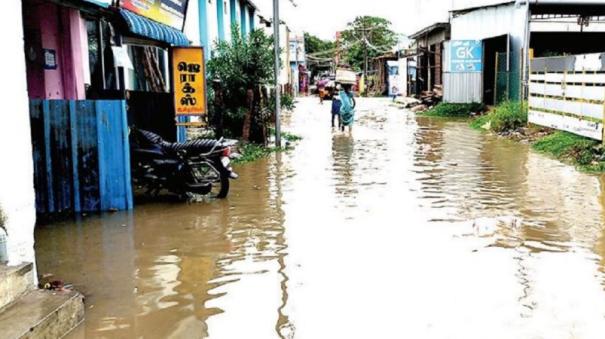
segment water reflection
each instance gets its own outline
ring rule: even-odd
[[[38,264],[42,273],[49,272],[74,284],[87,295],[87,322],[71,337],[220,338],[508,338],[601,338],[605,330],[605,178],[578,173],[575,169],[532,152],[527,145],[506,141],[468,129],[466,122],[419,118],[408,112],[390,108],[386,100],[360,100],[358,121],[352,135],[330,132],[328,109],[310,100],[301,100],[297,113],[287,118],[289,129],[304,137],[297,149],[239,169],[242,176],[228,201],[197,205],[164,202],[139,206],[133,214],[119,213],[37,228]]]
[[[242,169],[246,189],[235,193],[230,201],[204,205],[185,205],[173,203],[164,203],[139,206],[133,214],[121,213],[86,218],[75,223],[65,222],[37,228],[38,261],[41,272],[52,272],[55,276],[70,282],[87,296],[87,317],[85,325],[77,330],[71,337],[88,337],[203,338],[207,337],[234,338],[244,329],[232,324],[249,322],[246,331],[258,337],[271,337],[275,332],[275,323],[281,327],[288,326],[287,317],[273,313],[287,301],[286,280],[283,270],[287,248],[283,225],[280,160]],[[274,311],[258,312],[259,307]],[[249,315],[260,313],[253,321]]]

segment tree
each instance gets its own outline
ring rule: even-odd
[[[216,47],[216,55],[208,63],[208,78],[214,85],[214,90],[221,93],[213,95],[215,105],[220,101],[218,110],[225,112],[214,112],[218,114],[224,114],[221,119],[230,137],[250,136],[250,140],[262,143],[266,141],[266,126],[269,122],[269,117],[262,114],[263,110],[260,93],[262,85],[271,85],[274,81],[273,76],[274,72],[273,65],[274,56],[273,51],[273,39],[264,34],[263,30],[253,30],[246,39],[240,35],[240,29],[234,26],[231,40],[219,42]]]
[[[309,67],[309,71],[311,71],[311,75],[312,77],[316,75],[318,71],[323,70],[329,68],[320,66],[323,64],[312,60],[312,57],[316,56],[318,58],[330,58],[334,56],[334,53],[329,52],[334,50],[336,45],[334,41],[323,40],[315,36],[308,33],[304,33],[304,38],[306,54],[311,57],[308,61]]]
[[[360,16],[347,25],[347,29],[342,34],[342,43],[347,47],[345,50],[345,56],[349,64],[356,70],[363,70],[365,75],[367,73],[368,63],[369,61],[390,51],[397,45],[397,34],[391,30],[391,22],[384,18],[369,16]]]
[[[306,53],[309,54],[313,54],[320,53],[331,50],[335,49],[335,42],[321,39],[315,36],[308,33],[304,33],[304,38]]]

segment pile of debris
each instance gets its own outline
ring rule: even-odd
[[[433,90],[434,91],[423,91],[420,96],[420,101],[421,101],[423,105],[427,106],[429,108],[434,106],[440,103],[443,99],[443,87],[440,85],[436,85]]]
[[[394,101],[402,108],[409,109],[416,113],[424,112],[442,102],[443,96],[443,87],[439,85],[434,87],[433,91],[424,91],[420,94],[419,99],[404,97],[398,98]]]

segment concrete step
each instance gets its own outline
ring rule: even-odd
[[[7,339],[28,338],[26,339],[34,338],[55,339],[63,337],[80,324],[84,318],[84,309],[83,296],[77,292],[73,291],[63,292],[58,292],[42,290],[34,290],[23,296],[0,312],[0,338]]]
[[[0,265],[0,309],[13,302],[26,293],[30,291],[34,288],[34,280],[33,265],[30,263],[17,266],[10,266]]]

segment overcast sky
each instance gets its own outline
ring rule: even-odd
[[[335,32],[341,30],[357,16],[364,15],[380,16],[389,19],[393,24],[393,29],[399,33],[410,34],[423,27],[438,21],[447,21],[448,11],[452,5],[452,0],[312,0],[295,0],[298,6],[294,8],[288,0],[280,0],[282,16],[294,31],[305,31],[326,39],[333,39]],[[272,0],[257,0],[255,1],[264,16],[272,17]]]
[[[393,24],[393,28],[397,33],[410,34],[436,22],[443,22],[448,20],[448,11],[454,8],[462,8],[504,2],[506,0],[293,0],[299,5],[295,8],[291,5],[289,0],[280,0],[282,11],[282,18],[286,20],[291,29],[298,32],[305,31],[326,39],[333,39],[336,31],[340,31],[357,16],[364,15],[380,16],[389,19]],[[268,18],[272,17],[272,0],[253,0],[264,16]]]

